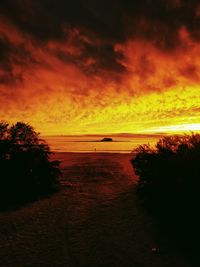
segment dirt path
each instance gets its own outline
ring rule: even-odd
[[[192,267],[191,263],[187,262],[182,255],[173,249],[168,241],[162,236],[154,222],[145,214],[138,202],[134,192],[135,179],[129,161],[131,155],[109,154],[83,154],[61,153],[54,156],[62,160],[63,178],[63,186],[71,185],[60,192],[51,197],[26,206],[20,210],[0,214],[0,267],[91,267],[130,267],[134,266],[139,267]]]

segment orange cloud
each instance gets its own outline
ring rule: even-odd
[[[138,37],[131,37],[123,41],[104,40],[101,36],[94,36],[84,29],[75,27],[68,28],[63,26],[63,39],[50,38],[44,41],[39,41],[31,34],[23,30],[4,17],[0,18],[0,46],[2,53],[0,51],[0,118],[10,122],[23,121],[31,123],[37,130],[45,134],[115,133],[126,132],[130,133],[153,132],[176,130],[197,130],[200,119],[200,46],[198,41],[191,37],[190,31],[184,26],[178,27],[177,36],[179,45],[171,49],[163,49],[155,41]],[[149,30],[146,20],[140,20],[140,29]],[[172,1],[176,7],[180,5],[180,1]]]

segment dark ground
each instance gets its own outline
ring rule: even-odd
[[[0,267],[112,267],[190,267],[195,266],[186,255],[173,246],[164,233],[153,220],[147,215],[137,199],[135,192],[135,183],[136,179],[129,164],[130,154],[108,154],[94,153],[90,154],[62,153],[57,153],[54,158],[62,160],[63,178],[63,190],[50,197],[28,205],[18,210],[0,213]]]

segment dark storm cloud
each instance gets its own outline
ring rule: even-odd
[[[85,44],[85,45],[81,54],[76,56],[75,55],[71,55],[59,50],[59,48],[56,52],[57,57],[62,61],[69,63],[75,64],[85,72],[83,73],[90,74],[95,74],[100,75],[102,71],[106,71],[108,73],[112,72],[113,73],[122,73],[126,71],[125,67],[124,66],[120,64],[120,60],[123,59],[123,55],[121,52],[115,51],[114,50],[112,45],[108,44],[104,45],[96,46],[89,44]]]
[[[0,84],[7,84],[14,83],[18,81],[22,81],[22,79],[23,73],[22,75],[23,70],[26,66],[30,66],[30,63],[34,63],[34,59],[30,56],[29,52],[26,50],[24,45],[17,45],[12,43],[5,37],[0,36]]]
[[[59,59],[77,64],[83,71],[89,74],[95,73],[101,73],[102,70],[109,71],[113,73],[122,73],[127,69],[120,63],[123,58],[123,54],[115,51],[114,47],[117,42],[122,44],[128,40],[140,39],[150,41],[159,49],[163,51],[170,51],[181,45],[180,32],[180,28],[183,27],[189,32],[192,39],[198,41],[200,38],[199,24],[200,20],[200,6],[198,0],[144,0],[138,1],[116,0],[64,0],[57,1],[55,0],[2,0],[0,4],[1,15],[7,18],[12,23],[22,32],[30,37],[33,43],[40,45],[44,45],[50,41],[54,41],[63,42],[70,38],[69,29],[77,29],[85,36],[91,40],[98,40],[98,44],[95,42],[85,42],[78,36],[76,41],[81,48],[81,54],[74,56],[69,53],[61,51],[55,51]],[[5,44],[0,55],[9,58],[10,49],[9,44]],[[89,64],[84,64],[92,58],[94,60]],[[8,66],[5,66],[7,70],[11,67],[8,59]]]
[[[23,30],[29,33],[38,39],[45,40],[53,38],[63,38],[65,35],[63,30],[63,26],[68,27],[76,27],[84,29],[92,35],[108,41],[119,42],[131,37],[139,37],[147,39],[152,39],[156,41],[158,45],[175,46],[177,39],[177,31],[180,26],[186,26],[194,38],[199,38],[199,0],[144,0],[138,1],[116,0],[99,0],[95,1],[91,0],[70,0],[66,1],[46,0],[37,1],[29,0],[3,0],[0,5],[3,14],[7,16],[11,19]]]

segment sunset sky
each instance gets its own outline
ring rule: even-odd
[[[163,133],[200,130],[200,0],[142,0],[138,1],[110,0],[1,0],[0,5],[0,120],[5,120],[11,123],[22,121],[30,123],[38,131],[45,135],[52,134],[78,134],[131,133]]]

